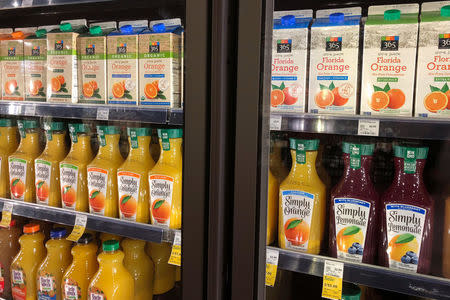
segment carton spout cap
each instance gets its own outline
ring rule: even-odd
[[[158,23],[153,25],[153,31],[156,32],[161,33],[166,31],[165,24],[163,23]]]
[[[24,35],[25,34],[21,31],[16,31],[12,33],[11,32],[11,36],[14,38],[22,38]]]
[[[344,21],[344,13],[343,13],[337,12],[339,13],[334,13],[329,15],[329,22],[333,24],[337,24],[345,22]]]
[[[288,15],[281,17],[281,22],[282,26],[291,26],[295,24],[295,16],[293,15]]]
[[[121,26],[120,29],[121,32],[127,34],[129,34],[133,32],[133,28],[132,25],[123,25],[125,26]]]
[[[400,10],[396,9],[392,9],[390,10],[386,10],[384,13],[384,19],[388,21],[392,21],[399,20],[400,18],[401,13]]]
[[[47,30],[45,29],[40,29],[35,32],[36,37],[42,37],[46,35],[47,34]]]
[[[446,5],[446,6],[441,7],[441,12],[440,10],[441,16],[447,17],[450,17],[450,5]]]
[[[69,23],[62,23],[64,24],[60,24],[60,30],[64,32],[68,32],[72,31],[72,25]]]
[[[100,26],[92,26],[94,27],[90,27],[89,31],[91,35],[100,35],[102,34],[102,30]]]

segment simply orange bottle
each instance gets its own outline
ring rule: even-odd
[[[134,300],[148,300],[152,299],[153,295],[154,264],[145,251],[146,242],[141,240],[123,239],[122,244],[123,250],[125,255],[124,260],[124,265],[134,279]]]
[[[19,241],[21,248],[11,264],[11,283],[13,300],[33,300],[37,299],[36,286],[36,277],[38,268],[41,262],[45,258],[46,251],[43,243],[45,236],[40,230],[40,225],[31,223],[24,226],[23,230],[24,234],[19,239]]]
[[[124,253],[119,250],[119,242],[115,240],[110,240],[103,243],[103,252],[98,255],[99,269],[94,276],[89,285],[89,300],[134,300],[134,282],[133,278],[123,264],[124,257]]]
[[[60,178],[59,163],[67,155],[67,148],[65,140],[66,136],[66,130],[63,122],[49,121],[44,122],[44,127],[46,135],[46,147],[40,156],[35,159],[35,174],[36,196],[36,203],[56,207],[61,207]]]
[[[120,218],[143,223],[149,223],[149,182],[147,179],[148,172],[152,169],[155,164],[150,154],[151,128],[129,128],[127,130],[130,149],[128,156],[124,163],[119,167],[117,172],[118,184],[119,204]]]
[[[176,270],[176,266],[168,264],[171,253],[172,248],[171,244],[167,243],[159,243],[148,242],[147,245],[147,253],[151,258],[154,264],[154,272],[153,293],[155,296],[164,294],[170,292],[174,288],[175,284]]]
[[[120,132],[118,127],[114,126],[102,126],[97,126],[97,133],[99,138],[100,146],[97,155],[91,163],[87,166],[89,199],[90,212],[96,214],[112,217],[118,217],[118,200],[117,177],[117,169],[123,162],[123,158],[120,152],[119,148]]]
[[[73,247],[71,251],[73,258],[72,264],[68,267],[63,276],[61,289],[62,293],[62,300],[68,300],[76,299],[87,300],[88,298],[88,287],[90,281],[98,269],[97,254],[97,246],[92,235],[89,233],[84,233],[77,242],[76,246]]]
[[[9,169],[8,158],[12,153],[16,151],[18,144],[17,128],[15,120],[11,119],[0,119],[0,174],[2,175],[0,178],[0,197],[6,198],[10,198],[10,192]]]
[[[21,140],[18,148],[14,153],[9,156],[9,168],[10,184],[11,198],[15,200],[19,200],[27,202],[35,202],[36,193],[35,182],[34,160],[41,152],[41,147],[39,138],[40,132],[37,121],[35,120],[19,120],[18,124]]]
[[[182,141],[183,129],[158,129],[158,134],[161,147],[161,151],[159,159],[153,169],[149,172],[151,216],[152,224],[167,226],[173,229],[181,229],[181,223],[182,189]]]

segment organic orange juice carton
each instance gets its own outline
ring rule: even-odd
[[[0,44],[1,46],[1,41],[6,39],[10,39],[11,37],[11,33],[13,32],[12,28],[0,28]],[[1,98],[2,90],[3,88],[1,82],[1,72],[2,74],[1,61],[0,64],[0,100]]]
[[[306,112],[306,107],[307,62],[308,44],[308,28],[312,18],[313,10],[299,10],[295,11],[282,11],[274,12],[272,48],[271,99],[271,111],[285,111]]]
[[[181,77],[180,62],[181,32],[182,30],[180,19],[169,19],[171,20],[150,21],[150,29],[142,31],[139,35],[139,93],[140,105],[163,108],[173,108],[180,107],[180,96],[181,90],[180,81]]]
[[[104,22],[102,23],[94,23],[90,24],[89,33],[81,34],[78,38],[78,49],[80,76],[79,81],[79,98],[78,102],[82,103],[99,104],[105,104],[107,97],[107,75],[106,71],[107,67],[106,58],[106,35],[116,29],[116,22]]]
[[[107,48],[108,102],[110,104],[120,104],[137,105],[138,101],[138,90],[139,92],[138,81],[139,76],[138,69],[138,34],[148,27],[148,20],[140,20],[138,21],[129,21],[119,22],[119,29],[111,32],[107,37]]]
[[[38,27],[38,30],[34,34],[27,37],[24,41],[25,84],[25,100],[30,101],[37,101],[46,102],[47,70],[47,43],[46,36],[47,32],[59,28],[59,26],[55,25],[53,26],[44,26]]]
[[[308,111],[314,113],[325,113],[356,114],[357,102],[359,46],[359,42],[361,11],[361,7],[352,7],[352,8],[320,10],[316,12],[316,18],[311,26],[309,86]]]
[[[15,32],[12,32],[9,38],[0,41],[0,47],[2,83],[3,90],[2,93],[2,100],[24,100],[24,39],[37,29],[35,28],[16,28]]]
[[[422,117],[432,117],[450,118],[450,18],[450,1],[422,3],[420,28],[419,33],[419,41],[416,89],[415,100],[415,116]]]
[[[47,33],[47,101],[52,102],[57,102],[76,103],[78,100],[78,68],[77,45],[77,37],[82,33],[86,32],[86,20],[82,19],[74,20],[62,21],[58,29]]]
[[[361,103],[360,110],[362,115],[379,115],[412,116],[417,39],[418,31],[418,4],[401,4],[397,5],[382,5],[369,7],[367,20],[365,25],[361,95]]]

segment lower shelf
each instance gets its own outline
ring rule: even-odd
[[[344,262],[344,276],[342,280],[353,283],[415,296],[437,299],[450,299],[450,279],[413,273],[398,271],[383,267],[366,264]],[[279,251],[279,256],[278,269],[322,277],[323,276],[324,262],[327,260],[340,261],[335,259],[323,256],[300,253],[293,251],[281,249],[274,247],[267,248]]]

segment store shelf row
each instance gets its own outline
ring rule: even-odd
[[[110,0],[5,0],[7,1],[2,1],[0,4],[0,9],[12,9],[16,8],[35,7],[40,7],[48,5],[58,5],[73,4],[88,3],[101,2],[112,1]]]
[[[3,211],[3,207],[5,203],[13,203],[13,216],[18,216],[56,223],[64,225],[73,226],[77,215],[87,215],[86,229],[95,231],[104,232],[131,238],[144,240],[157,243],[166,242],[173,242],[175,231],[152,225],[133,222],[81,212],[78,212],[65,209],[40,205],[36,204],[2,198],[0,198],[0,211]]]
[[[344,271],[343,280],[345,281],[376,288],[398,292],[415,296],[437,299],[450,299],[450,279],[394,270],[383,267],[373,265],[347,262],[344,262]],[[267,248],[279,251],[278,269],[322,277],[323,276],[324,264],[326,260],[339,261],[335,259],[323,256],[303,253],[272,247]]]

